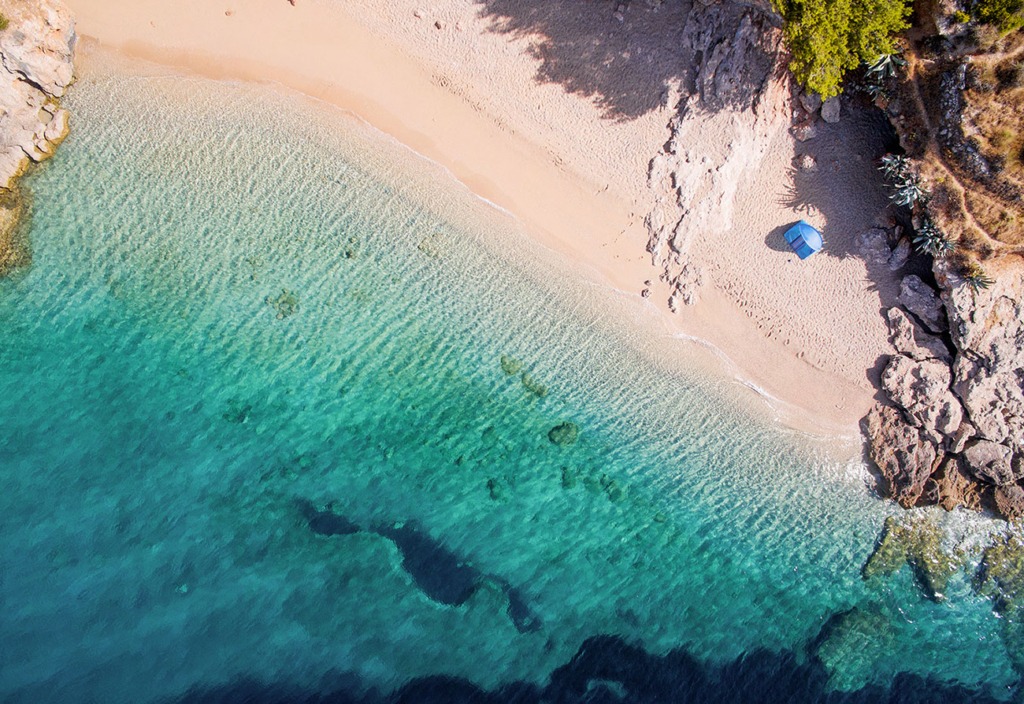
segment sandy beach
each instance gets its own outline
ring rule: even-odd
[[[874,398],[872,374],[889,347],[881,311],[895,299],[899,283],[885,266],[871,268],[854,251],[853,240],[881,218],[886,200],[875,182],[871,148],[858,141],[865,126],[853,118],[823,128],[806,146],[795,142],[781,122],[768,137],[771,147],[747,159],[728,111],[708,116],[688,148],[709,160],[708,173],[732,174],[728,186],[703,215],[694,207],[691,256],[703,267],[705,281],[696,304],[672,313],[668,306],[669,289],[646,249],[649,236],[645,221],[659,194],[648,185],[648,165],[670,137],[669,123],[689,80],[687,55],[678,45],[678,30],[690,7],[672,2],[653,7],[634,2],[620,21],[612,3],[443,0],[422,7],[411,0],[335,4],[320,0],[185,0],[172,4],[149,0],[118,4],[107,0],[69,0],[86,53],[96,46],[214,78],[278,83],[349,111],[447,169],[475,193],[516,216],[541,243],[578,263],[582,275],[634,297],[638,316],[651,321],[651,334],[687,345],[696,337],[728,361],[729,373],[773,401],[782,421],[808,430],[852,436]],[[829,251],[802,263],[771,237],[801,217],[825,229]],[[797,173],[793,158],[811,152],[817,162],[814,174]],[[647,280],[653,282],[648,299],[640,296]]]

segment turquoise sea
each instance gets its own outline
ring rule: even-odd
[[[836,442],[788,431],[729,377],[653,356],[621,296],[588,282],[439,170],[347,115],[272,88],[160,74],[129,76],[97,70],[82,77],[65,101],[74,114],[73,132],[54,159],[30,176],[32,265],[0,282],[0,701],[12,703],[250,701],[428,702],[959,701],[1008,698],[1017,679],[993,607],[960,576],[941,604],[924,598],[908,571],[870,584],[859,573],[892,506],[876,498],[859,458],[837,461]],[[962,531],[974,520],[952,514],[940,519]]]

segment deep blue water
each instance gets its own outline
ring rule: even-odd
[[[79,81],[68,98],[75,129],[54,159],[30,177],[32,266],[0,282],[0,644],[0,700],[14,702],[284,701],[956,701],[1007,694],[1016,679],[992,606],[960,578],[941,605],[923,598],[908,573],[870,585],[859,574],[890,507],[873,496],[859,460],[837,461],[829,443],[788,431],[740,400],[735,383],[692,367],[671,371],[642,353],[643,334],[616,316],[622,301],[586,282],[436,170],[354,120],[269,89],[170,76],[130,77],[98,72]]]

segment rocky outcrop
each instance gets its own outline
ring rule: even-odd
[[[942,302],[933,288],[928,285],[918,276],[911,274],[902,279],[898,301],[922,324],[927,331],[933,334],[939,334],[947,329],[946,318]]]
[[[961,505],[975,510],[987,503],[1007,519],[1018,519],[1024,512],[1024,267],[1007,260],[999,263],[998,275],[990,288],[972,288],[958,274],[949,260],[935,259],[934,271],[939,290],[937,295],[918,276],[904,279],[900,298],[907,310],[893,309],[887,312],[893,343],[898,352],[888,362],[882,375],[882,386],[892,406],[879,405],[864,419],[872,460],[877,464],[889,495],[905,507],[937,503],[949,510]],[[952,350],[939,337],[928,333],[916,321],[947,337]],[[939,329],[948,319],[948,330]]]
[[[73,19],[69,10],[60,0],[38,0],[34,2],[12,4],[3,11],[9,22],[8,28],[0,32],[0,157],[0,188],[10,189],[15,179],[31,161],[40,161],[50,156],[68,131],[69,121],[67,112],[59,107],[58,102],[73,79],[73,54],[76,38]]]
[[[671,309],[694,302],[705,277],[689,256],[692,235],[697,232],[703,239],[731,228],[735,195],[743,174],[756,168],[770,149],[775,132],[790,125],[792,94],[790,79],[786,73],[781,30],[776,15],[752,4],[711,3],[698,5],[689,13],[682,40],[694,58],[694,79],[688,96],[681,103],[670,125],[672,135],[664,150],[651,160],[648,180],[657,202],[645,220],[650,234],[648,249],[672,290],[669,301]]]
[[[73,79],[73,54],[76,38],[73,19],[69,10],[60,0],[33,0],[33,2],[0,2],[0,10],[9,22],[5,30],[0,30],[0,193],[8,192],[0,202],[0,222],[0,272],[20,262],[13,235],[19,209],[18,199],[10,197],[18,178],[30,164],[50,157],[69,130],[69,115],[58,103]]]
[[[867,432],[870,439],[870,457],[879,469],[886,484],[888,494],[906,508],[916,505],[936,465],[936,446],[923,436],[920,430],[905,421],[897,410],[891,407],[878,405],[868,415],[866,425]]]

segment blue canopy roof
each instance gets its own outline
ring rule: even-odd
[[[821,233],[816,229],[805,221],[801,220],[788,230],[785,234],[785,238],[792,248],[798,255],[801,260],[805,259],[823,247],[823,239]]]

